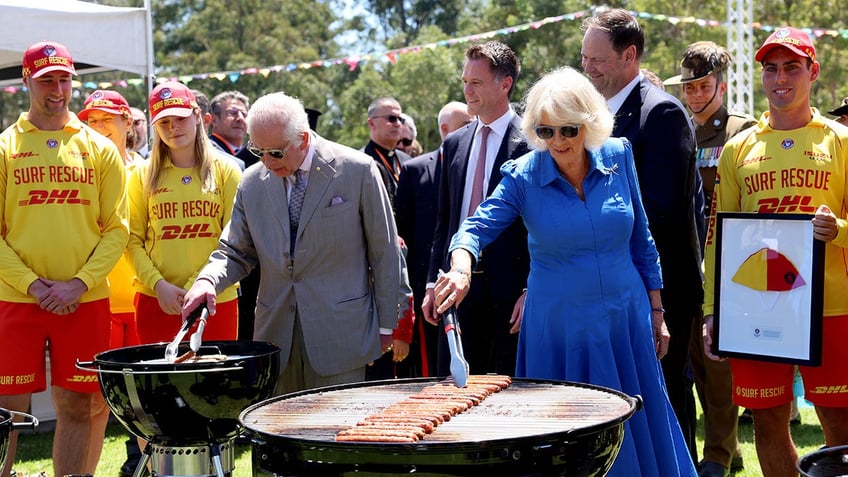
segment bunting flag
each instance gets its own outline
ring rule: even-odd
[[[593,10],[587,10],[550,17],[518,25],[466,36],[448,39],[426,44],[361,55],[262,67],[251,67],[241,70],[173,76],[169,76],[165,73],[155,81],[159,83],[167,81],[179,81],[187,84],[195,80],[205,80],[211,78],[221,81],[228,80],[234,84],[244,75],[261,75],[266,78],[272,73],[280,73],[315,68],[326,68],[338,65],[345,65],[351,72],[368,61],[382,61],[395,64],[401,55],[418,53],[425,50],[452,46],[489,39],[531,29],[536,30],[546,25],[566,21],[574,21],[593,14]],[[727,22],[693,17],[679,17],[669,15],[630,11],[638,19],[667,22],[673,25],[690,24],[705,28],[727,27]],[[133,78],[111,82],[74,82],[74,88],[87,90],[134,87],[143,86],[144,78]],[[813,38],[830,37],[848,39],[848,29],[808,28],[800,28]],[[754,22],[751,28],[769,33],[780,27]],[[15,93],[26,88],[12,86],[3,88],[2,92]]]

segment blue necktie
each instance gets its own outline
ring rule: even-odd
[[[295,180],[291,192],[289,200],[289,212],[291,235],[290,248],[290,252],[293,257],[294,249],[299,222],[306,189],[304,178],[302,170],[298,169],[295,173]]]

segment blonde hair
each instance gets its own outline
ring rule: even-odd
[[[217,159],[217,155],[206,134],[199,108],[193,108],[193,115],[197,123],[194,146],[195,168],[199,169],[201,180],[201,190],[205,193],[214,192],[217,188],[213,172],[214,163]],[[150,152],[149,162],[144,183],[145,192],[150,195],[158,188],[164,164],[171,160],[170,148],[155,132]]]
[[[545,75],[534,84],[526,95],[524,113],[521,126],[522,131],[527,140],[540,150],[546,150],[548,145],[535,134],[535,128],[540,125],[540,119],[543,113],[554,123],[549,126],[577,125],[585,129],[585,149],[596,150],[608,139],[613,129],[614,119],[604,98],[584,75],[571,67],[562,67]]]

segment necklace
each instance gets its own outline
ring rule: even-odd
[[[583,191],[582,184],[578,182],[576,184],[571,181],[566,175],[566,174],[561,171],[559,171],[560,176],[574,189],[579,198],[583,199],[584,195],[583,196]]]

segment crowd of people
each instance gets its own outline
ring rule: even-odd
[[[319,112],[282,92],[254,99],[230,90],[211,98],[178,82],[160,82],[148,97],[147,114],[113,90],[95,90],[75,115],[69,108],[75,71],[70,50],[56,42],[37,42],[24,53],[22,74],[31,105],[0,137],[0,207],[3,233],[0,242],[0,350],[0,408],[26,412],[32,393],[46,389],[45,351],[49,353],[51,390],[57,418],[53,452],[54,475],[95,473],[109,413],[93,373],[74,366],[107,349],[170,341],[188,314],[203,304],[210,312],[205,339],[271,341],[282,348],[276,395],[361,380],[450,375],[448,342],[438,326],[441,314],[455,307],[470,373],[585,382],[641,396],[645,407],[627,421],[624,442],[609,475],[723,477],[744,467],[737,437],[739,405],[751,410],[760,469],[765,477],[794,475],[797,455],[789,430],[795,370],[803,375],[806,398],[815,405],[827,446],[848,445],[848,402],[841,392],[848,383],[840,339],[848,328],[848,287],[847,129],[848,98],[826,118],[810,102],[810,90],[821,70],[809,35],[790,26],[775,30],[756,52],[769,109],[758,119],[729,110],[724,104],[731,54],[714,42],[696,41],[684,51],[679,74],[662,83],[641,66],[646,41],[639,21],[625,10],[609,9],[584,20],[580,70],[564,66],[537,79],[516,109],[512,99],[522,62],[510,47],[496,40],[473,45],[466,50],[461,75],[465,102],[448,102],[437,115],[441,144],[424,153],[414,120],[394,97],[376,97],[364,113],[370,140],[359,149],[325,139],[316,131]],[[804,366],[722,356],[713,346],[717,212],[775,212],[766,205],[788,198],[811,206],[814,239],[826,242],[822,366]],[[140,449],[131,437],[122,473],[132,476]],[[704,413],[704,447],[696,448],[696,396]],[[2,477],[10,476],[18,438],[13,432]],[[805,177],[809,171],[829,177],[821,183],[761,178]],[[662,88],[679,84],[681,101]]]

